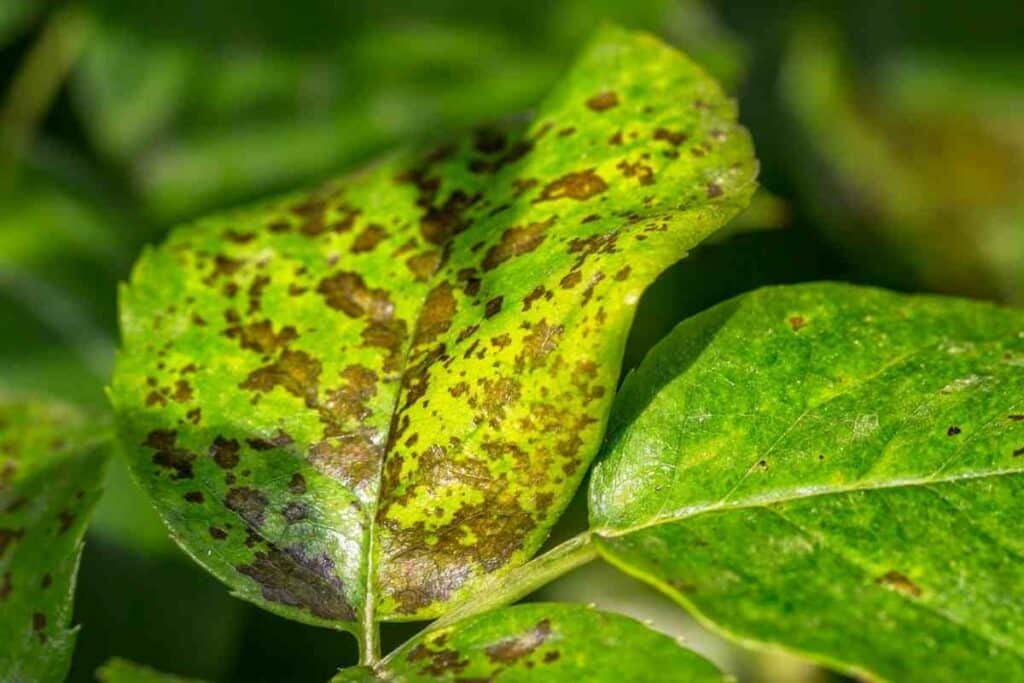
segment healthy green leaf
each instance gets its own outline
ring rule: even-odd
[[[75,578],[88,516],[100,493],[106,459],[103,429],[67,407],[52,404],[19,403],[0,396],[0,644],[0,679],[7,681],[62,681],[67,674],[76,633],[69,627]]]
[[[1016,680],[1024,676],[1024,613],[1017,598],[1024,590],[1023,544],[1013,530],[1024,508],[1024,312],[961,300],[902,295],[836,283],[762,289],[719,305],[681,324],[625,382],[613,411],[606,458],[596,467],[591,487],[591,512],[598,550],[613,563],[662,589],[704,620],[744,641],[786,646],[839,669],[897,680]]]
[[[474,681],[478,680],[523,681],[652,681],[721,682],[725,679],[715,666],[692,651],[682,648],[671,638],[624,616],[600,612],[578,605],[551,603],[532,603],[487,612],[446,627],[430,631],[409,641],[373,668],[359,667],[341,671],[331,683],[382,681]]]
[[[108,661],[95,673],[99,683],[200,683],[194,679],[188,679],[158,671],[148,667],[120,658],[113,658]]]
[[[316,190],[179,228],[163,246],[144,255],[122,297],[123,345],[111,389],[123,443],[133,467],[185,549],[243,597],[291,618],[343,627],[350,622],[434,617],[484,579],[522,563],[537,550],[584,474],[602,435],[629,325],[640,293],[659,272],[742,209],[753,189],[756,166],[748,136],[735,122],[735,107],[697,66],[650,37],[607,28],[591,43],[568,76],[540,106],[533,124],[505,134],[489,129],[428,154],[401,154]]]

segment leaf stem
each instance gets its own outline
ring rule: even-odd
[[[549,551],[505,575],[497,577],[486,583],[470,598],[455,604],[451,610],[427,627],[428,631],[443,627],[476,614],[517,601],[561,576],[593,560],[597,556],[590,531],[586,531],[562,543]]]
[[[359,639],[360,643],[359,664],[365,666],[374,666],[380,659],[380,630],[379,623],[372,620],[371,610],[367,610],[367,613],[362,624],[361,635]]]

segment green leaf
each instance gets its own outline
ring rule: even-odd
[[[70,408],[53,404],[17,403],[0,395],[0,644],[0,678],[6,681],[62,681],[67,674],[76,633],[69,627],[75,578],[88,516],[100,493],[106,459],[105,430]]]
[[[692,651],[682,648],[671,638],[624,616],[601,612],[579,605],[548,603],[532,603],[487,612],[446,627],[432,630],[409,641],[372,669],[364,667],[343,670],[331,683],[389,680],[414,681],[457,681],[480,680],[522,681],[659,681],[672,680],[693,682],[726,680],[715,666]]]
[[[1024,615],[1014,598],[1024,590],[1024,545],[1013,531],[1024,506],[1024,312],[961,300],[903,295],[835,283],[761,289],[717,306],[679,325],[625,382],[614,407],[606,457],[595,469],[591,487],[591,512],[598,550],[614,564],[664,590],[703,620],[745,642],[782,645],[838,669],[896,680],[1015,680],[1024,675]]]
[[[135,2],[99,0],[107,9],[96,12],[98,29],[71,81],[73,100],[93,144],[130,174],[145,206],[162,220],[177,219],[325,176],[399,141],[432,135],[531,106],[557,78],[574,51],[603,18],[642,28],[661,29],[682,24],[701,37],[698,55],[719,62],[722,49],[709,50],[708,39],[722,33],[680,15],[675,0],[616,1],[564,0],[507,4],[465,2],[384,6],[371,1],[303,3],[302,12],[284,11],[280,4],[263,0],[247,3],[246,18],[207,3],[185,16],[171,16]]]
[[[99,683],[200,683],[195,679],[189,679],[161,672],[145,666],[120,658],[113,658],[108,661],[95,673]]]
[[[184,548],[241,596],[294,619],[343,627],[355,621],[436,617],[481,581],[517,566],[536,552],[584,474],[602,435],[629,325],[640,294],[655,276],[743,208],[753,190],[756,165],[747,133],[735,123],[735,106],[698,67],[651,37],[610,28],[598,34],[566,78],[539,107],[533,123],[505,134],[489,129],[429,153],[402,153],[322,188],[178,228],[164,246],[144,254],[122,296],[123,345],[111,390],[123,442],[133,467]]]

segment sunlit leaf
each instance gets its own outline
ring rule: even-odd
[[[438,615],[483,579],[521,564],[537,550],[586,471],[603,431],[632,314],[642,291],[657,274],[742,209],[754,188],[755,162],[746,132],[735,123],[735,107],[697,66],[648,36],[607,28],[591,43],[570,73],[540,106],[532,124],[503,133],[490,128],[428,153],[403,153],[319,189],[181,227],[163,246],[144,255],[122,297],[123,346],[112,389],[124,451],[183,546],[243,597],[291,618],[345,627],[358,620],[423,618]]]
[[[75,578],[87,519],[99,495],[106,458],[104,427],[67,408],[55,405],[17,402],[0,396],[0,644],[0,679],[7,681],[62,681],[68,670],[76,633],[69,628]]]
[[[1024,312],[955,299],[901,295],[845,285],[817,284],[759,290],[723,303],[679,325],[625,382],[614,409],[605,459],[595,469],[591,487],[591,513],[599,550],[613,563],[665,591],[706,622],[745,642],[781,645],[842,670],[896,680],[1014,680],[1024,675],[1020,645],[1024,616],[1016,599],[1024,590],[1023,545],[1014,531],[1024,495]]]

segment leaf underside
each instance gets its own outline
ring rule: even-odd
[[[68,407],[50,404],[17,402],[0,396],[0,679],[7,681],[62,681],[67,674],[76,634],[70,627],[75,580],[87,519],[100,493],[107,453],[97,440],[97,427]]]
[[[584,474],[600,440],[616,382],[624,341],[639,295],[655,276],[743,208],[753,190],[756,167],[748,136],[735,122],[735,107],[697,66],[648,36],[608,28],[595,39],[525,127],[483,130],[428,153],[402,153],[317,189],[182,227],[140,261],[121,298],[123,339],[112,388],[121,441],[133,469],[184,548],[241,596],[289,618],[347,628],[356,620],[432,618],[484,579],[522,563],[537,550]]]
[[[682,648],[671,638],[624,616],[599,612],[580,605],[533,603],[494,610],[440,629],[430,631],[408,642],[373,669],[360,667],[344,670],[331,682],[409,681],[592,681],[599,682],[640,681],[661,682],[669,679],[691,683],[721,683],[725,678],[711,663],[689,650]]]
[[[1014,530],[1024,511],[1024,312],[960,300],[894,294],[835,283],[764,289],[729,301],[681,324],[626,381],[613,409],[606,458],[596,467],[590,493],[598,548],[611,562],[661,588],[706,621],[741,640],[784,646],[839,669],[897,680],[1017,680],[1024,676],[1024,542]]]

